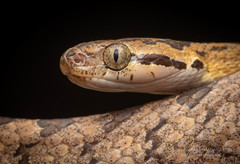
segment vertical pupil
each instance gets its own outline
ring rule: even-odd
[[[115,62],[117,63],[119,54],[118,49],[115,49],[114,52],[113,57]]]

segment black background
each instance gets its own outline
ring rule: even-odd
[[[163,97],[158,95],[153,95],[130,93],[105,93],[83,89],[71,83],[61,72],[59,68],[59,59],[65,50],[81,42],[106,39],[113,39],[129,37],[146,37],[169,38],[177,40],[182,40],[204,42],[216,41],[219,42],[239,42],[239,12],[237,9],[238,4],[227,5],[225,4],[221,6],[217,5],[208,6],[208,4],[185,4],[185,6],[165,6],[160,3],[142,2],[133,2],[129,3],[119,2],[98,3],[94,2],[82,4],[79,0],[80,3],[63,4],[8,4],[2,6],[1,21],[2,35],[1,54],[2,92],[1,104],[2,104],[0,116],[28,118],[58,118],[80,116],[116,110],[142,104]]]

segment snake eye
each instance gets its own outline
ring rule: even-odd
[[[106,48],[103,53],[103,59],[105,64],[111,69],[116,70],[120,70],[126,67],[130,61],[131,57],[131,55],[130,51],[126,45],[119,43],[115,43],[117,44],[112,44],[107,47]]]

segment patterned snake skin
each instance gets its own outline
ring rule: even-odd
[[[154,163],[215,163],[240,163],[240,72],[236,72],[217,81],[214,81],[209,84],[182,94],[128,109],[102,114],[98,114],[90,116],[64,119],[41,120],[19,119],[0,117],[0,163],[97,163],[101,164],[108,163],[126,164],[139,163],[143,163],[147,164]]]

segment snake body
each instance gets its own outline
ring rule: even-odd
[[[215,80],[232,73],[240,69],[240,44],[232,43],[198,43],[182,41],[178,41],[167,39],[145,38],[125,38],[127,39],[109,40],[104,40],[82,43],[71,48],[66,51],[61,58],[60,65],[62,72],[74,83],[85,88],[108,92],[139,92],[155,94],[176,94],[191,88],[194,88],[205,83]]]
[[[41,163],[49,163],[54,164],[62,163],[105,164],[109,163],[124,164],[130,164],[139,163],[148,164],[171,163],[182,163],[186,164],[199,163],[210,164],[217,163],[240,163],[240,71],[218,80],[214,81],[205,86],[196,88],[185,93],[135,107],[119,111],[115,111],[103,114],[97,114],[89,116],[60,119],[16,119],[0,117],[0,163],[6,164]],[[80,107],[79,110],[87,110]]]

